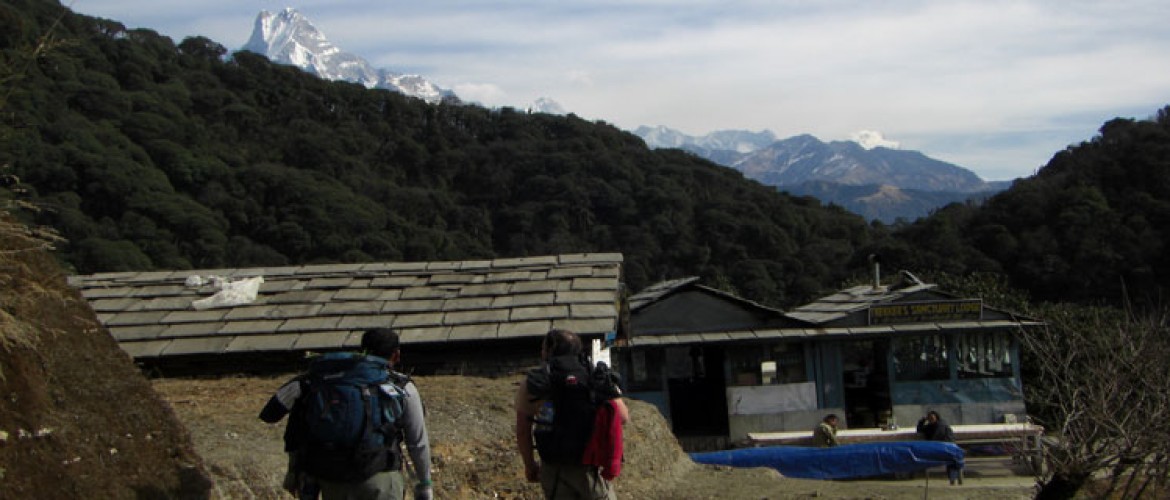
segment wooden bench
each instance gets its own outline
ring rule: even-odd
[[[1043,427],[1030,423],[1006,423],[1002,424],[979,424],[951,425],[957,445],[995,444],[1004,445],[1012,455],[1013,460],[1027,460],[1028,465],[1037,470],[1042,467]],[[838,441],[843,444],[878,442],[914,441],[920,439],[914,427],[885,430],[876,428],[854,429],[842,429],[837,432]],[[769,446],[813,446],[812,430],[792,432],[760,432],[748,433],[747,445],[752,447]]]

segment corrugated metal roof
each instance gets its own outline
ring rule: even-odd
[[[931,284],[918,283],[912,285],[898,288],[882,287],[876,288],[871,285],[865,285],[853,287],[816,300],[787,312],[790,317],[816,324],[822,324],[846,317],[852,313],[866,309],[875,304],[893,301],[915,293],[933,289],[937,285]]]
[[[698,281],[700,277],[687,277],[678,279],[665,281],[653,284],[628,298],[630,310],[634,311],[654,302],[671,293],[679,289]]]
[[[136,358],[152,358],[178,355],[345,348],[356,346],[364,328],[393,327],[400,331],[403,343],[442,343],[539,336],[554,327],[571,329],[582,335],[604,335],[617,326],[622,254],[605,253],[561,255],[470,261],[344,264],[259,268],[109,273],[69,277],[69,284],[79,289],[122,348]],[[184,284],[189,276],[218,276],[231,280],[260,276],[265,279],[254,302],[231,307],[196,310],[191,304],[216,292],[211,286],[189,287]]]
[[[782,314],[782,311],[716,288],[709,287],[698,283],[700,277],[687,277],[679,279],[665,281],[654,284],[646,288],[629,298],[630,310],[634,312],[649,305],[664,299],[673,294],[688,288],[693,288],[756,309]]]
[[[866,327],[820,328],[814,329],[798,328],[763,329],[743,331],[711,332],[695,335],[634,336],[630,341],[630,347],[637,347],[707,343],[716,343],[739,342],[757,340],[772,340],[782,338],[820,338],[876,335],[897,336],[901,334],[912,335],[919,335],[926,331],[960,330],[967,331],[1042,326],[1043,322],[1033,321],[1019,321],[997,320],[956,323],[928,323]]]
[[[638,347],[796,339],[841,338],[865,336],[890,336],[952,332],[975,331],[1036,326],[1043,323],[1009,314],[1008,319],[984,318],[980,320],[957,319],[919,318],[902,323],[867,325],[869,317],[863,317],[858,323],[857,313],[866,313],[872,306],[894,302],[905,303],[917,301],[928,303],[948,295],[935,290],[936,285],[921,282],[911,274],[903,272],[895,285],[878,287],[865,285],[844,289],[787,312],[776,310],[697,283],[698,278],[691,277],[656,283],[630,298],[631,311],[646,314],[652,304],[669,301],[672,297],[686,290],[699,290],[763,310],[773,311],[791,321],[763,324],[757,328],[746,327],[742,324],[705,329],[700,332],[646,334],[639,331],[631,332],[630,346]]]

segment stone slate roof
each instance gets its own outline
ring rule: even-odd
[[[585,336],[603,335],[617,328],[622,254],[574,254],[566,255],[472,261],[316,265],[268,268],[109,273],[69,277],[69,284],[78,288],[121,347],[136,359],[182,355],[343,349],[359,345],[361,332],[370,327],[391,327],[400,331],[402,343],[456,343],[543,336],[551,327],[566,328]],[[255,302],[231,307],[195,310],[191,303],[214,293],[212,287],[186,287],[185,280],[192,276],[221,276],[231,281],[260,275],[264,279]]]

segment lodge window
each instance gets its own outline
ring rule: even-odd
[[[895,380],[900,381],[942,380],[949,378],[949,364],[948,351],[945,337],[941,335],[895,338],[892,343],[895,372]]]
[[[983,332],[980,333],[956,336],[956,354],[958,358],[958,378],[1004,378],[1013,376],[1012,355],[1012,340],[1008,332]]]
[[[788,384],[808,381],[804,348],[804,344],[799,342],[788,342],[779,344],[750,346],[728,349],[727,358],[731,371],[730,385],[742,386]]]
[[[630,379],[626,385],[626,391],[662,391],[662,372],[664,360],[664,352],[660,349],[632,349],[630,353]]]

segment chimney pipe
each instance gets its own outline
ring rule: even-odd
[[[873,275],[874,279],[873,284],[873,290],[877,291],[881,289],[880,278],[880,263],[881,259],[879,254],[869,254],[868,259],[873,265]]]

